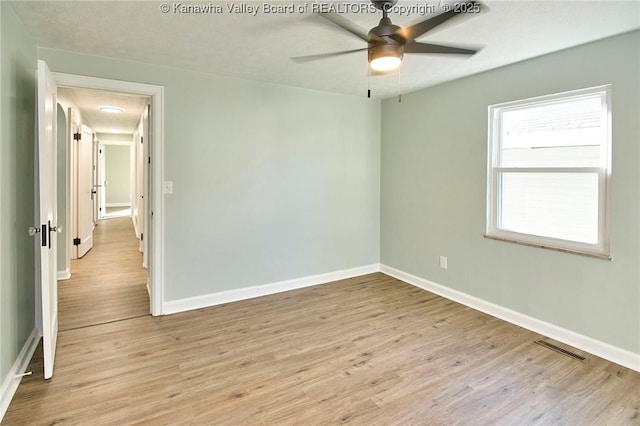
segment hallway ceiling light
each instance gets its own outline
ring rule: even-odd
[[[98,108],[103,112],[114,113],[122,113],[124,109],[120,108],[111,106],[102,106]]]

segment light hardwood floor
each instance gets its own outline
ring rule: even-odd
[[[512,425],[531,424],[614,425],[640,424],[640,374],[579,351],[586,359],[583,363],[533,343],[542,337],[379,273],[308,288],[164,317],[146,316],[60,332],[55,373],[51,381],[43,381],[40,352],[29,367],[35,374],[24,379],[4,419],[5,424],[69,424],[92,425],[160,424],[181,425],[329,425],[346,423],[368,425]]]
[[[142,255],[138,249],[138,244],[130,216],[100,221],[94,232],[94,247],[82,258],[71,262],[71,279],[59,282],[59,330],[63,331],[71,329],[147,315],[149,311],[149,299],[146,286],[147,278],[146,270],[142,266]]]

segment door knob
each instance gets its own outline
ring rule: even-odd
[[[48,225],[44,224],[40,227],[33,227],[33,226],[28,228],[28,234],[33,237],[37,234],[41,234],[42,235],[41,240],[41,244],[43,247],[47,246],[47,226]]]
[[[60,233],[64,232],[63,231],[63,227],[61,226],[52,226],[50,229],[50,231]]]

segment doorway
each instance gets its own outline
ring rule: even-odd
[[[132,178],[131,167],[131,145],[109,144],[102,141],[100,150],[103,154],[100,164],[104,166],[104,178],[103,182],[104,198],[99,209],[102,219],[132,215],[131,206],[132,206],[131,185]]]
[[[139,243],[143,231],[134,226],[145,213],[144,209],[132,211],[132,200],[143,197],[146,185],[132,185],[138,173],[135,167],[144,167],[143,162],[132,161],[132,157],[142,154],[148,150],[137,150],[138,132],[149,134],[146,127],[149,97],[73,87],[58,87],[58,103],[68,114],[70,131],[57,142],[68,146],[70,170],[70,185],[59,185],[59,193],[69,193],[71,226],[65,241],[59,240],[59,245],[72,244],[67,279],[58,284],[59,304],[59,330],[63,331],[148,315],[151,309],[147,289],[147,275],[142,251],[145,247]]]
[[[102,193],[98,200],[98,220],[127,216],[132,217],[138,213],[131,209],[136,196],[136,188],[131,186],[137,174],[135,156],[136,152],[132,152],[135,143],[132,136],[129,141],[117,141],[100,139],[98,149],[98,184],[101,185]],[[140,233],[136,232],[137,237]]]
[[[137,199],[144,200],[144,207],[139,215],[140,219],[134,221],[134,224],[143,223],[145,228],[139,229],[140,239],[144,241],[144,245],[138,244],[136,248],[139,252],[143,247],[144,259],[139,261],[146,266],[145,288],[147,289],[149,299],[147,311],[154,315],[162,315],[162,278],[161,269],[163,204],[160,181],[162,174],[162,150],[163,88],[158,86],[58,73],[53,73],[59,88],[85,89],[102,92],[98,97],[125,95],[132,98],[145,99],[148,106],[140,118],[141,125],[146,127],[147,137],[145,150],[140,150],[132,139],[130,151],[144,155],[144,161],[131,161],[133,167],[138,163],[144,165],[144,171],[139,173],[131,173],[130,186],[132,190],[131,205],[141,205]],[[97,207],[99,197],[103,195],[96,176],[93,189]],[[94,131],[94,138],[97,147],[101,137],[109,133],[114,134],[118,132],[106,131],[98,132]],[[137,176],[144,178],[144,184],[139,185]],[[144,193],[138,193],[133,190],[140,187],[144,189]],[[102,102],[108,103],[108,99],[103,98]],[[131,221],[130,216],[123,219]]]

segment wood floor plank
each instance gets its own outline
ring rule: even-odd
[[[38,350],[29,368],[37,374],[24,378],[2,424],[81,424],[102,425],[164,424],[179,425],[327,425],[348,423],[358,425],[519,425],[523,424],[640,425],[640,374],[583,352],[583,363],[534,343],[544,337],[378,273],[289,292],[156,318],[146,315],[124,320],[68,329],[60,333],[55,374],[49,382],[42,379],[42,356]],[[108,256],[113,270],[120,256]]]

